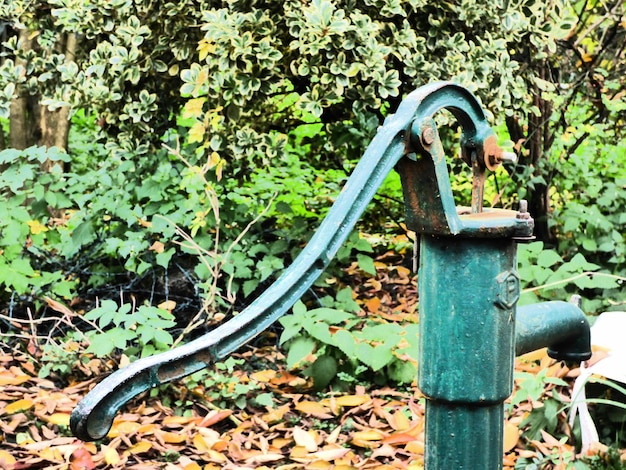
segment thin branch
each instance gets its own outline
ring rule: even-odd
[[[522,293],[534,292],[540,290],[544,289],[548,289],[562,285],[568,284],[578,279],[585,278],[602,277],[616,280],[619,282],[626,282],[626,277],[604,273],[590,272],[588,271],[565,279],[534,287],[526,288],[522,290]]]

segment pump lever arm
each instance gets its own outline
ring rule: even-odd
[[[480,105],[470,92],[455,84],[442,82],[420,88],[409,95],[400,105],[396,113],[388,117],[380,128],[322,223],[306,247],[287,270],[251,304],[239,314],[214,330],[186,344],[172,350],[139,360],[112,374],[95,386],[73,411],[70,422],[73,434],[85,441],[100,439],[108,433],[116,413],[129,400],[152,387],[186,376],[211,365],[235,350],[267,328],[293,305],[306,291],[325,269],[351,231],[360,216],[387,175],[402,157],[414,151],[416,142],[411,136],[413,123],[418,125],[442,108],[449,109],[455,115],[463,129],[465,141],[481,148],[486,138],[492,135]]]

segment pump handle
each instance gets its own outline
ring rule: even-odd
[[[431,116],[443,108],[450,110],[461,126],[463,131],[462,146],[465,155],[493,153],[493,133],[476,98],[465,88],[449,82],[442,82],[422,87],[410,94],[400,105],[396,113],[385,120],[324,220],[306,247],[287,270],[265,291],[243,311],[214,330],[184,345],[151,357],[143,358],[112,374],[95,386],[73,411],[70,422],[73,434],[85,441],[103,438],[109,431],[116,413],[130,399],[152,387],[186,376],[211,365],[237,349],[267,328],[300,298],[325,269],[351,231],[358,219],[389,172],[398,162],[401,175],[405,166],[421,161],[431,161],[423,169],[430,172],[420,184],[426,185],[422,192],[429,194],[426,203],[436,192],[445,200],[445,211],[451,210],[456,215],[442,148]],[[444,234],[455,233],[463,229],[463,224],[453,221],[454,227],[435,227]],[[407,206],[409,213],[413,210],[425,217],[424,208],[416,206]],[[432,129],[432,140],[424,135],[427,129]],[[416,195],[415,188],[405,189],[405,193]]]

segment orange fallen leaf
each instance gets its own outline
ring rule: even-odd
[[[0,386],[9,385],[20,385],[27,381],[33,377],[24,374],[16,375],[10,372],[3,372],[0,376]]]
[[[283,459],[285,457],[281,454],[277,453],[263,453],[259,450],[257,454],[255,451],[255,453],[247,458],[246,458],[245,462],[250,465],[253,464],[272,462]]]
[[[329,462],[327,461],[322,460],[318,460],[313,462],[306,465],[306,469],[309,470],[328,470],[336,468],[336,467]]]
[[[381,305],[381,300],[377,297],[373,297],[367,301],[365,305],[366,309],[371,313],[369,314],[375,314],[379,309]]]
[[[371,455],[371,458],[381,458],[379,457],[389,458],[393,457],[397,453],[397,449],[392,446],[388,444],[383,444],[374,450]]]
[[[290,439],[278,437],[271,441],[271,445],[277,449],[281,449],[286,446],[292,443],[292,440]]]
[[[414,436],[401,432],[397,432],[383,438],[382,441],[383,443],[391,445],[401,445],[418,439]]]
[[[156,424],[152,423],[148,423],[140,426],[137,430],[137,432],[141,434],[146,435],[154,434],[154,432],[159,430],[160,429]]]
[[[339,448],[332,449],[320,450],[312,454],[311,453],[311,457],[329,462],[343,457],[351,450],[343,447],[337,447]]]
[[[5,414],[12,414],[30,409],[34,405],[33,401],[28,399],[21,399],[7,405],[5,408]]]
[[[519,438],[519,430],[517,426],[507,421],[504,425],[504,453],[508,452],[513,449],[517,445]]]
[[[198,428],[198,434],[195,435],[192,441],[193,444],[198,451],[203,453],[208,452],[215,447],[217,451],[218,450],[223,450],[225,446],[221,445],[219,447],[215,445],[220,441],[220,434],[217,432],[209,428]]]
[[[88,450],[83,447],[80,447],[72,452],[71,457],[70,470],[91,470],[95,468],[95,464],[92,459],[92,457]]]
[[[44,299],[50,308],[69,317],[72,317],[76,315],[72,310],[63,304],[49,297],[45,296]]]
[[[371,400],[370,395],[345,395],[340,397],[336,398],[336,402],[338,406],[342,406],[351,407],[359,406]]]
[[[305,448],[301,446],[295,446],[291,449],[290,453],[290,457],[292,460],[301,461],[306,461],[310,460],[309,458],[309,454]]]
[[[225,440],[218,440],[213,444],[212,449],[213,450],[220,452],[224,450],[228,447],[228,442]]]
[[[197,434],[193,439],[192,442],[197,451],[202,453],[207,452],[210,448],[210,446],[201,435]]]
[[[183,470],[202,470],[202,467],[199,467],[201,466],[194,462],[183,467]]]
[[[54,413],[48,417],[44,417],[45,421],[46,421],[51,424],[59,425],[69,427],[70,419],[70,414],[68,413]]]
[[[342,428],[341,426],[337,426],[328,436],[326,439],[326,443],[329,444],[335,444],[337,441],[341,432]]]
[[[397,431],[403,431],[408,430],[411,426],[411,422],[402,411],[398,410],[392,415],[392,422],[389,423],[392,428]]]
[[[357,446],[369,448],[375,445],[384,438],[383,434],[375,430],[367,430],[365,431],[359,431],[355,432],[352,436],[351,443]]]
[[[148,451],[152,448],[152,443],[148,441],[140,441],[128,449],[128,452],[132,454],[139,454],[144,453]]]
[[[164,252],[165,248],[165,246],[162,242],[158,241],[156,241],[150,246],[149,250],[154,251],[159,254]]]
[[[229,417],[233,413],[232,410],[224,410],[216,411],[214,410],[207,415],[201,422],[199,426],[209,427]]]
[[[0,450],[0,468],[10,470],[15,465],[17,461],[16,460],[11,454],[6,451],[2,450]]]
[[[168,300],[158,304],[158,308],[165,310],[171,313],[174,309],[176,306],[176,302],[172,300]]]
[[[278,386],[282,385],[287,384],[294,386],[304,381],[301,377],[294,375],[284,371],[279,372],[270,380],[270,384]]]
[[[210,449],[208,452],[208,459],[214,462],[221,463],[226,463],[228,459],[227,458],[224,454],[214,449]],[[206,466],[205,469],[206,470]]]
[[[415,440],[406,444],[405,449],[405,450],[411,454],[416,455],[424,455],[424,442],[419,440]]]
[[[295,409],[304,413],[313,415],[319,418],[332,418],[332,415],[330,413],[330,409],[318,402],[308,401],[303,401],[296,404]]]
[[[178,416],[168,416],[163,419],[162,424],[163,427],[170,427],[177,428],[187,424],[196,419],[192,417]]]
[[[65,459],[58,448],[47,447],[42,449],[38,452],[38,456],[43,459],[51,462],[64,463]]]
[[[381,440],[385,437],[381,432],[371,429],[370,430],[358,431],[352,435],[353,439],[368,440],[368,441]]]
[[[185,442],[188,436],[184,433],[162,432],[160,434],[164,442],[172,444],[176,444],[180,443]]]
[[[113,424],[111,429],[108,434],[108,437],[116,437],[123,433],[125,435],[134,433],[141,427],[141,423],[133,421],[118,421]]]
[[[251,379],[257,382],[264,383],[268,383],[274,379],[278,373],[274,370],[268,369],[269,370],[264,370],[256,372],[250,375]]]
[[[104,459],[107,464],[113,466],[117,465],[120,461],[121,459],[119,454],[115,448],[111,447],[103,446],[104,451],[103,456],[104,454]]]
[[[411,463],[407,468],[407,470],[424,470],[424,464],[423,460],[419,460]]]
[[[290,411],[290,406],[287,404],[277,408],[270,409],[267,413],[262,416],[263,421],[269,424],[272,424],[281,421],[286,413]]]

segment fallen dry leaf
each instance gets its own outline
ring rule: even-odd
[[[33,400],[27,399],[21,399],[7,405],[3,411],[7,414],[12,414],[30,409],[34,404]]]
[[[504,452],[506,453],[513,449],[517,444],[519,440],[519,436],[520,434],[518,426],[513,424],[507,421],[504,425]]]
[[[344,395],[336,398],[336,402],[338,406],[347,407],[353,407],[362,405],[370,401],[371,399],[369,395]]]
[[[89,451],[83,447],[80,447],[72,452],[71,457],[70,470],[93,470],[96,466]]]
[[[297,426],[293,428],[293,435],[296,445],[300,446],[305,448],[307,452],[314,452],[318,449],[318,445],[316,439],[315,432],[310,430],[306,431],[301,428]]]

